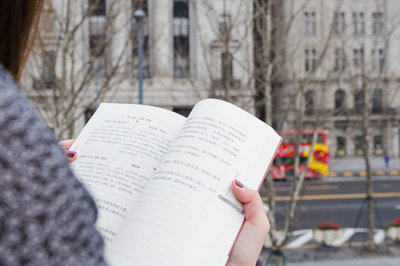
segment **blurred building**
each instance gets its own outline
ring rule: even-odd
[[[143,92],[143,103],[162,107],[186,115],[199,100],[211,97],[226,99],[253,113],[253,47],[251,30],[253,6],[251,1],[233,0],[208,0],[204,1],[184,0],[82,0],[70,5],[68,1],[53,1],[53,5],[46,8],[47,17],[45,21],[40,43],[41,47],[34,49],[34,55],[30,61],[23,79],[24,87],[28,90],[35,88],[30,95],[42,110],[53,108],[52,112],[42,112],[53,128],[65,122],[55,122],[50,118],[61,113],[50,105],[61,106],[62,102],[48,104],[43,102],[46,97],[59,97],[62,92],[61,87],[65,87],[64,93],[70,93],[84,87],[84,91],[74,103],[80,103],[73,108],[84,108],[75,115],[74,127],[76,135],[100,101],[132,103],[138,103],[138,48],[140,35],[143,39],[143,58],[142,62]],[[138,10],[145,16],[141,18],[136,15]],[[56,96],[51,91],[60,90]]]
[[[400,8],[400,0],[284,0],[274,6],[276,41],[280,45],[276,48],[275,65],[276,80],[281,94],[286,93],[291,111],[290,119],[284,127],[289,128],[295,127],[298,111],[302,112],[303,116],[302,120],[304,128],[312,129],[316,122],[319,129],[326,129],[329,133],[331,151],[333,156],[358,155],[362,154],[363,130],[363,122],[368,121],[368,136],[367,140],[370,155],[382,155],[386,152],[392,156],[399,156],[400,96],[400,64],[398,59],[400,55],[400,19],[398,15]],[[280,103],[285,104],[284,97],[280,97]]]
[[[23,76],[22,85],[41,111],[45,118],[60,137],[75,137],[100,102],[139,103],[138,74],[138,44],[143,39],[142,77],[143,81],[143,103],[162,107],[187,115],[195,103],[204,98],[215,97],[230,101],[264,119],[271,119],[277,129],[297,129],[299,120],[304,129],[326,129],[329,134],[329,145],[333,156],[361,155],[363,121],[368,121],[369,133],[368,144],[370,154],[382,155],[386,152],[393,156],[400,156],[400,94],[400,65],[397,61],[400,55],[400,19],[397,15],[400,5],[399,0],[124,0],[79,0],[70,5],[68,1],[52,1],[53,5],[45,8],[46,17],[40,42],[34,49]],[[139,9],[144,17],[137,16]]]

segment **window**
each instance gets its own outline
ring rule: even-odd
[[[91,16],[89,19],[89,33],[91,36],[94,35],[104,35],[105,37],[106,23],[106,18],[103,16]]]
[[[89,9],[90,13],[89,22],[89,53],[93,63],[92,67],[97,77],[104,77],[106,74],[107,63],[106,54],[106,44],[107,40],[106,29],[106,17],[105,19],[106,11],[106,4],[105,0],[89,0]]]
[[[142,50],[142,60],[141,64],[142,76],[144,78],[151,78],[150,60],[150,56],[148,26],[148,0],[132,0],[132,33],[131,31],[132,39],[132,54],[133,62],[132,66],[133,68],[132,75],[137,78],[137,74],[139,65],[139,46],[141,40],[143,45]],[[135,18],[134,13],[139,10],[142,10],[145,15],[142,19]],[[142,38],[140,41],[139,37],[140,35]]]
[[[313,91],[309,90],[305,92],[305,114],[308,115],[312,115],[314,111],[313,100]]]
[[[383,153],[383,138],[382,129],[380,128],[374,128],[373,131],[373,151],[375,155],[382,155]]]
[[[346,95],[344,90],[342,89],[338,89],[335,93],[335,115],[343,114],[345,106],[344,107],[345,95]]]
[[[346,155],[346,127],[339,126],[341,127],[336,127],[335,132],[336,130],[336,156],[342,156]]]
[[[311,72],[315,70],[316,60],[316,50],[314,49],[306,49],[305,52],[305,71],[307,72]]]
[[[316,13],[314,12],[304,12],[304,25],[305,35],[310,35],[315,36],[316,34]]]
[[[179,18],[174,18],[173,27],[174,25],[174,36],[188,36],[189,34],[188,29],[189,31],[188,24],[188,19],[186,18],[181,18],[177,17]]]
[[[343,35],[345,32],[346,26],[345,17],[345,13],[343,12],[335,12],[335,30],[336,34]]]
[[[364,95],[364,91],[360,90],[356,90],[354,93],[354,109],[356,114],[361,114],[362,111],[364,107],[364,103],[365,99]]]
[[[373,114],[381,114],[383,110],[383,90],[381,89],[376,89],[373,91],[372,104],[372,110],[371,110]]]
[[[106,1],[104,0],[89,0],[89,6],[90,16],[105,16],[106,14]]]
[[[56,53],[53,51],[46,51],[44,54],[44,62],[42,70],[43,79],[45,87],[46,88],[48,89],[53,87],[54,83],[55,75],[55,67]]]
[[[373,70],[376,72],[382,73],[384,69],[385,63],[384,49],[374,49],[372,50],[373,66]]]
[[[378,35],[382,35],[384,31],[384,20],[383,13],[381,12],[374,12],[376,13],[372,13],[373,23],[373,30],[372,28],[373,34]]]
[[[362,48],[358,49],[353,49],[353,59],[354,67],[362,67],[364,63],[364,49]]]
[[[174,59],[174,78],[188,78],[190,70],[189,51],[189,8],[187,0],[174,0],[173,17],[173,37]]]
[[[364,134],[361,128],[355,128],[354,133],[355,137],[354,141],[355,149],[355,155],[362,155],[363,153],[364,146],[366,143],[365,144],[365,139]]]
[[[106,73],[107,63],[105,52],[105,46],[106,48],[105,39],[105,34],[100,34],[98,35],[90,35],[89,41],[90,55],[92,59],[93,66],[92,67],[96,75],[96,77],[105,77]]]
[[[225,85],[225,82],[228,81],[228,82],[232,80],[233,74],[232,54],[228,52],[225,52],[221,54],[221,74],[223,84]]]
[[[230,29],[231,25],[231,20],[230,15],[224,15],[226,14],[219,16],[219,31],[221,35],[225,35]]]
[[[354,12],[353,15],[353,34],[356,35],[361,35],[365,34],[365,17],[363,12],[359,12],[359,13]]]
[[[49,9],[42,11],[46,13],[45,18],[46,16],[46,18],[45,22],[43,26],[43,32],[50,33],[54,32],[56,29],[57,18],[53,9]]]
[[[142,9],[145,13],[147,17],[148,9],[148,0],[131,0],[131,4],[133,12],[139,9]]]
[[[346,67],[346,63],[345,54],[343,49],[335,49],[335,56],[334,67],[334,71],[338,71],[341,72],[345,71]]]

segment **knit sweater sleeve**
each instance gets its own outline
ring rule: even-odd
[[[57,140],[22,92],[17,87],[9,74],[0,65],[0,265],[105,265],[103,254],[103,240],[94,226],[97,214],[95,204],[87,191],[76,179],[70,169],[65,153],[58,144]]]

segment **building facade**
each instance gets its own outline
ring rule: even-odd
[[[400,10],[400,2],[396,0],[211,0],[82,0],[70,6],[68,1],[55,1],[45,8],[46,16],[40,41],[33,51],[22,79],[22,85],[41,111],[46,120],[60,137],[75,137],[101,101],[131,103],[139,103],[139,68],[142,76],[142,100],[144,104],[155,105],[187,115],[195,103],[204,98],[215,97],[230,101],[252,113],[259,114],[257,100],[272,105],[274,121],[278,129],[296,129],[300,120],[304,129],[324,129],[328,131],[332,156],[356,156],[361,154],[363,139],[363,121],[368,121],[368,144],[371,155],[389,154],[396,157],[400,155],[400,94],[400,64],[396,61],[400,54],[400,22],[396,12]],[[264,73],[269,69],[260,68],[260,60],[273,60],[272,82],[264,86]],[[265,29],[254,21],[256,14],[268,17],[272,13],[272,20],[265,19]],[[264,87],[272,89],[271,100],[264,101]],[[272,47],[262,58],[258,49],[265,46]],[[269,3],[272,8],[271,13],[264,9]]]
[[[70,99],[71,105],[78,110],[70,118],[74,117],[74,129],[71,137],[78,132],[100,101],[130,103],[139,103],[139,61],[143,86],[142,100],[144,104],[159,106],[187,115],[196,102],[205,98],[214,97],[228,100],[253,113],[253,51],[251,30],[253,6],[251,1],[227,0],[83,0],[71,6],[68,1],[53,1],[53,5],[44,8],[47,14],[40,40],[24,74],[23,85],[31,96],[38,104],[48,122],[55,129],[66,122],[65,116],[59,117],[65,101],[45,103],[45,98],[70,97],[72,92],[77,94],[75,101]],[[69,115],[67,108],[64,113]]]
[[[296,107],[288,119],[287,129],[295,126],[298,110],[302,112],[303,128],[311,129],[315,127],[327,130],[329,134],[329,144],[332,156],[357,156],[362,154],[362,142],[367,140],[370,154],[380,156],[386,153],[394,157],[399,157],[400,95],[400,65],[398,60],[400,51],[400,33],[398,12],[400,8],[400,2],[395,0],[285,0],[277,10],[283,35],[277,37],[284,46],[284,67],[277,70],[285,73],[278,76],[283,85],[282,90],[288,88]],[[363,137],[365,122],[368,127],[366,138]]]

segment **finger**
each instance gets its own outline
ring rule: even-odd
[[[73,151],[69,151],[69,149],[73,143],[74,141],[74,139],[70,139],[68,140],[64,140],[59,142],[59,143],[61,146],[66,152],[69,162],[70,162],[74,161],[77,157],[77,153]]]
[[[269,228],[269,224],[263,205],[261,198],[258,192],[245,187],[238,180],[234,180],[231,185],[233,193],[237,199],[242,203],[244,212],[246,217],[246,221],[258,227],[264,227],[268,232]]]
[[[74,161],[77,157],[77,153],[73,151],[66,151],[67,156],[69,161],[70,162]]]
[[[67,139],[69,140],[64,140],[59,142],[59,143],[64,149],[65,150],[69,150],[69,149],[73,143],[74,141],[74,139]]]

